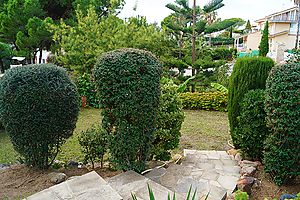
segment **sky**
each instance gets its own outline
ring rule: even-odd
[[[225,0],[222,2],[226,5],[224,7],[218,10],[218,16],[223,19],[232,18],[241,18],[245,20],[249,20],[252,22],[256,20],[278,11],[289,8],[295,5],[289,0]],[[167,16],[172,12],[164,6],[168,3],[173,3],[175,0],[125,0],[126,3],[122,11],[119,16],[123,18],[127,18],[131,16],[135,16],[140,15],[145,16],[149,22],[155,22],[160,23]],[[204,4],[210,0],[197,0],[197,5],[203,6]],[[133,9],[137,4],[137,9],[135,12]],[[192,0],[190,0],[190,5],[192,5]]]

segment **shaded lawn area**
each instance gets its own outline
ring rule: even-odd
[[[228,120],[227,113],[223,112],[194,110],[185,110],[186,117],[182,127],[182,134],[180,146],[178,149],[174,150],[174,153],[182,152],[183,149],[214,150],[227,150],[227,142],[230,138],[228,131]],[[99,109],[85,108],[86,109],[81,109],[76,128],[72,137],[70,137],[62,147],[61,151],[57,157],[58,160],[67,162],[71,160],[77,161],[81,161],[84,157],[80,150],[80,146],[77,139],[80,133],[95,124],[101,124],[101,114]],[[0,132],[0,163],[12,163],[16,162],[18,156],[14,150],[8,136],[5,132]]]

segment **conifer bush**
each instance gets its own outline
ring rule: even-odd
[[[261,160],[262,158],[264,147],[264,142],[269,133],[269,131],[266,125],[266,114],[264,108],[264,101],[265,91],[260,89],[256,90],[251,90],[247,93],[245,95],[241,104],[241,114],[238,118],[238,126],[235,133],[239,141],[239,143],[244,154],[254,160]]]
[[[156,131],[155,131],[152,143],[151,154],[156,160],[170,160],[171,156],[170,150],[177,148],[179,144],[181,134],[180,132],[181,126],[184,120],[184,113],[182,110],[182,104],[178,91],[178,86],[174,84],[172,80],[163,78],[161,82],[161,95],[160,102],[156,124]]]
[[[16,151],[21,155],[21,159],[29,166],[40,168],[48,168],[54,160],[61,146],[72,134],[75,128],[79,110],[78,105],[78,93],[75,85],[70,79],[64,69],[51,64],[42,64],[40,65],[29,65],[8,70],[2,78],[0,86],[0,109],[1,119],[7,132],[10,136],[11,140]]]
[[[94,71],[94,75],[100,98],[100,106],[103,115],[102,126],[110,135],[109,147],[112,162],[117,168],[125,170],[133,170],[140,172],[144,170],[146,160],[149,156],[152,137],[155,130],[156,120],[160,97],[160,86],[161,64],[151,53],[142,50],[130,49],[122,49],[106,53],[100,57],[95,66]]]
[[[300,175],[300,63],[290,63],[282,66],[278,66],[272,70],[267,81],[266,90],[265,109],[267,116],[267,124],[270,129],[270,134],[266,141],[264,158],[265,166],[265,171],[271,174],[276,184],[280,185],[289,182],[289,179],[295,178],[295,177]]]
[[[228,106],[228,113],[230,126],[230,130],[233,143],[236,148],[241,148],[237,137],[235,134],[235,130],[238,126],[237,117],[240,116],[241,108],[241,102],[245,94],[250,90],[259,89],[265,89],[266,80],[270,71],[274,65],[274,63],[272,59],[264,57],[257,57],[249,58],[245,57],[247,58],[242,58],[238,59],[234,66],[232,74],[230,77],[229,89]]]

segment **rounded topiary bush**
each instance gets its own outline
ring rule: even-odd
[[[7,71],[1,80],[0,89],[0,109],[1,119],[16,151],[22,156],[22,159],[27,165],[40,168],[46,168],[50,166],[55,158],[61,146],[67,138],[71,136],[75,127],[79,110],[78,105],[78,94],[75,86],[68,76],[65,70],[56,66],[48,64],[31,65],[15,68]]]
[[[264,108],[264,102],[265,90],[251,90],[247,93],[246,93],[241,104],[241,114],[238,118],[238,126],[235,134],[239,141],[240,147],[244,154],[254,160],[261,160],[262,158],[264,146],[264,142],[269,133],[269,131],[266,125],[266,114]]]
[[[145,51],[133,49],[122,49],[107,53],[100,57],[95,66],[94,71],[94,76],[99,93],[100,103],[100,107],[103,115],[102,126],[110,135],[109,150],[110,148],[111,161],[115,164],[117,168],[125,170],[134,170],[139,172],[143,170],[145,166],[145,162],[149,155],[151,140],[155,129],[155,125],[160,96],[160,82],[161,66],[159,61],[150,53]]]
[[[292,63],[279,66],[272,70],[267,81],[266,90],[265,109],[267,116],[267,124],[271,132],[266,141],[264,158],[265,166],[265,171],[271,174],[275,181],[279,185],[288,182],[289,179],[300,175],[300,63]]]
[[[179,144],[181,134],[180,132],[182,124],[184,120],[184,113],[182,110],[182,102],[179,95],[178,91],[178,86],[174,84],[172,80],[163,78],[161,82],[161,95],[160,102],[156,124],[156,131],[155,131],[152,143],[151,154],[156,160],[170,160],[171,156],[170,150],[177,148]]]
[[[238,125],[237,117],[240,116],[241,108],[240,104],[245,94],[250,90],[261,89],[265,89],[266,80],[270,71],[274,66],[274,62],[271,58],[261,57],[253,57],[251,58],[247,57],[238,59],[234,66],[232,74],[230,77],[229,84],[228,109],[228,114],[230,127],[230,131],[233,143],[236,148],[240,148],[239,140],[235,134],[235,130]]]

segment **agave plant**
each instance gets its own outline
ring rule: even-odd
[[[190,186],[186,199],[187,200],[196,200],[197,189],[196,188],[194,192],[192,196],[192,186]],[[156,200],[154,195],[153,191],[149,185],[148,183],[148,185],[149,199],[152,200]],[[173,197],[172,195],[172,199],[170,194],[168,194],[168,200],[176,200],[176,195],[174,191]],[[132,198],[132,200],[138,200],[136,196],[133,194],[131,194]],[[205,200],[207,200],[209,195],[209,193],[208,193],[205,198]]]

